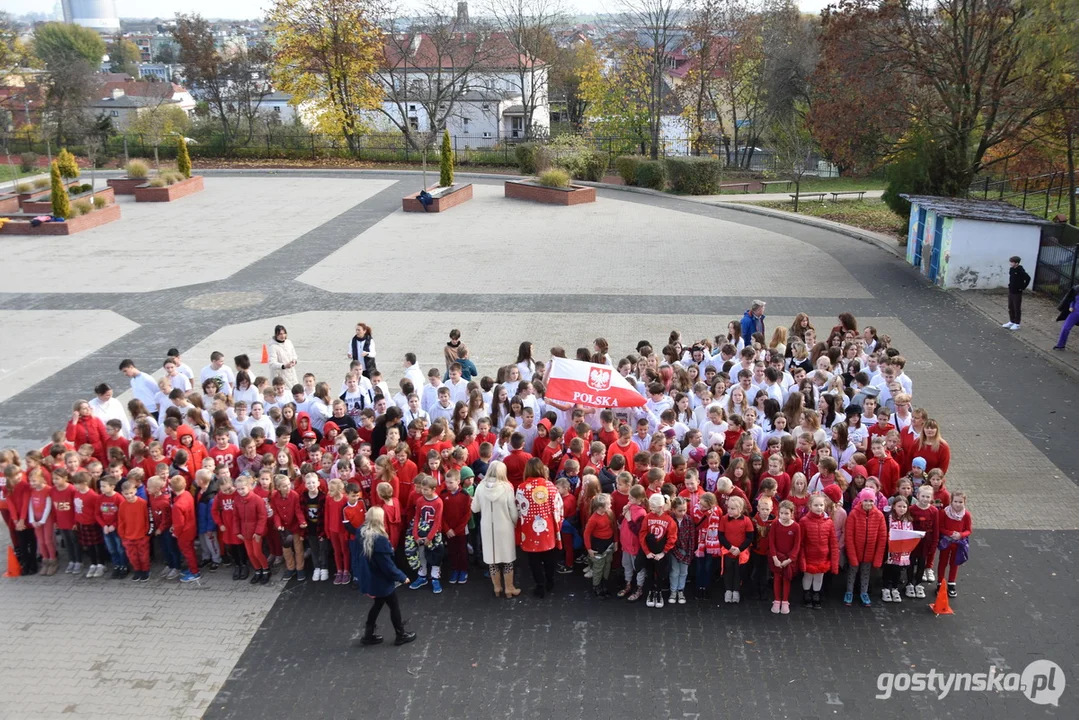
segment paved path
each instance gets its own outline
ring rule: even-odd
[[[696,196],[688,196],[684,199],[705,203],[720,202],[752,203],[757,202],[793,202],[791,196],[794,190],[789,191],[761,193],[708,195]],[[863,199],[872,199],[881,198],[883,190],[867,190]],[[815,198],[808,198],[802,197],[800,202],[816,202]],[[845,196],[847,197],[838,201],[853,200],[853,196]],[[826,201],[831,201],[830,194],[826,194]],[[813,193],[802,192],[803,196]]]
[[[70,413],[71,402],[102,380],[124,389],[116,364],[127,355],[152,372],[169,346],[178,346],[197,371],[213,349],[257,356],[274,323],[284,321],[300,351],[300,368],[335,381],[344,371],[343,346],[355,321],[367,318],[376,329],[382,367],[393,384],[403,352],[415,349],[423,367],[439,365],[446,331],[460,326],[484,374],[513,359],[519,340],[576,347],[602,333],[620,354],[642,337],[660,340],[673,327],[691,337],[716,333],[758,296],[768,302],[770,328],[805,309],[825,328],[844,309],[892,336],[911,358],[916,397],[942,424],[955,449],[954,484],[970,491],[978,537],[953,619],[922,619],[913,605],[859,612],[835,607],[779,620],[757,608],[597,609],[580,597],[579,577],[549,602],[494,603],[475,582],[442,595],[404,599],[422,640],[408,649],[351,650],[346,644],[366,604],[348,589],[329,586],[250,588],[217,573],[199,588],[53,577],[0,581],[0,602],[12,622],[0,623],[0,646],[16,648],[17,673],[0,673],[0,717],[100,716],[105,704],[149,716],[197,716],[213,703],[211,716],[246,717],[256,714],[360,715],[366,687],[387,688],[380,712],[388,717],[465,716],[624,716],[712,717],[733,712],[818,717],[828,713],[1012,716],[1046,710],[1016,698],[960,694],[940,704],[914,695],[880,704],[873,699],[877,673],[923,668],[975,672],[991,665],[1022,669],[1032,658],[1049,657],[1061,665],[1072,684],[1060,709],[1073,708],[1076,678],[1073,549],[1079,524],[1079,457],[1073,445],[1079,385],[955,296],[930,287],[898,258],[828,230],[683,199],[601,190],[596,205],[539,212],[534,204],[498,199],[497,181],[477,180],[477,199],[443,217],[404,217],[398,207],[416,178],[385,173],[299,173],[282,180],[220,175],[208,178],[205,205],[187,198],[166,211],[205,208],[183,226],[153,229],[133,252],[113,255],[117,277],[139,278],[127,284],[77,277],[68,285],[26,286],[37,260],[24,252],[8,265],[17,291],[0,292],[0,333],[5,339],[0,376],[0,446],[37,447]],[[205,276],[153,266],[154,253],[183,240],[192,233]],[[101,331],[42,348],[39,337],[65,334],[58,312],[85,311]],[[78,269],[86,247],[104,247],[102,228],[51,249],[57,263]],[[74,679],[37,698],[22,696],[29,681],[52,675]],[[223,208],[214,195],[258,197],[259,219],[245,225],[249,207]],[[259,243],[267,218],[279,216],[272,243]],[[290,197],[313,190],[306,205],[297,208]]]

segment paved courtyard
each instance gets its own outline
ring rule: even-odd
[[[806,310],[825,330],[844,309],[893,338],[908,359],[917,403],[939,420],[954,452],[948,485],[969,492],[976,539],[953,617],[934,619],[922,605],[845,609],[834,600],[819,614],[801,609],[780,620],[761,606],[717,607],[694,603],[661,611],[590,600],[577,576],[548,601],[495,602],[479,577],[440,596],[405,591],[403,606],[421,640],[405,649],[349,647],[367,604],[357,593],[327,584],[253,589],[217,572],[198,589],[155,581],[143,586],[65,577],[0,580],[0,647],[0,716],[276,717],[289,715],[423,718],[428,716],[709,718],[732,713],[803,717],[849,714],[1006,717],[1017,713],[1074,717],[1079,665],[1074,658],[1077,597],[1074,548],[1079,535],[1079,456],[1074,442],[1079,385],[955,296],[929,287],[892,254],[826,230],[676,199],[601,190],[596,204],[553,209],[502,197],[499,183],[477,180],[474,200],[443,215],[405,215],[399,199],[418,184],[415,175],[329,173],[214,174],[203,193],[164,206],[123,203],[124,221],[64,240],[2,242],[5,273],[0,309],[0,447],[38,448],[99,381],[127,389],[116,365],[125,356],[152,372],[172,345],[197,372],[213,350],[257,357],[276,323],[286,324],[299,353],[299,368],[337,385],[346,370],[345,347],[357,320],[373,326],[382,370],[395,384],[404,352],[416,351],[422,368],[439,366],[448,328],[459,327],[483,375],[513,360],[520,340],[531,339],[541,357],[552,344],[572,349],[602,334],[619,357],[644,338],[660,343],[673,328],[689,339],[715,335],[756,297],[767,301],[769,329]],[[1017,694],[956,693],[940,701],[918,692],[876,700],[880,672],[984,672],[991,666],[1016,672],[1040,657],[1058,662],[1070,683],[1057,707],[1034,705]],[[41,677],[55,677],[47,693],[26,692]],[[374,706],[368,700],[372,687],[385,689]]]

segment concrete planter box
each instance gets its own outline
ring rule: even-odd
[[[440,186],[433,186],[427,189],[433,196],[433,203],[425,209],[418,199],[419,192],[406,197],[402,201],[402,207],[405,212],[428,212],[435,213],[444,211],[463,203],[473,198],[473,189],[472,184],[461,185],[455,184],[437,194],[436,193]]]
[[[138,185],[134,192],[136,202],[170,202],[203,190],[204,185],[202,176],[193,176],[185,180],[163,187],[151,187],[147,184]]]
[[[596,202],[595,188],[584,186],[571,186],[567,188],[559,188],[543,186],[529,181],[506,181],[504,191],[505,197],[558,205],[573,205]]]
[[[53,222],[43,223],[35,227],[30,224],[29,218],[25,219],[11,220],[0,227],[0,235],[51,236],[58,236],[71,235],[121,219],[120,205],[113,204],[87,214],[71,218],[63,222]]]
[[[136,187],[146,184],[149,178],[140,178],[120,177],[106,180],[108,187],[113,188],[115,193],[119,195],[134,195]]]
[[[15,213],[19,211],[19,196],[14,193],[8,193],[4,194],[0,194],[0,214],[4,214]]]
[[[51,194],[49,198],[28,201],[23,204],[22,209],[23,213],[38,214],[52,214]],[[105,199],[107,205],[111,205],[115,203],[114,189],[110,187],[106,187],[91,194],[89,192],[69,198],[72,204],[78,200],[87,199],[92,201],[92,198],[101,197]]]

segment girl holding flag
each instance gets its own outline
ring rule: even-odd
[[[888,552],[883,570],[883,589],[882,594],[884,602],[902,602],[901,587],[911,584],[911,552],[916,548],[924,533],[914,530],[913,518],[909,511],[909,502],[904,496],[896,496],[893,500],[888,526],[889,537]]]

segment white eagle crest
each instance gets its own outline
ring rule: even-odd
[[[597,368],[591,368],[589,373],[587,385],[594,390],[601,391],[609,389],[611,382],[611,371],[607,369]]]

